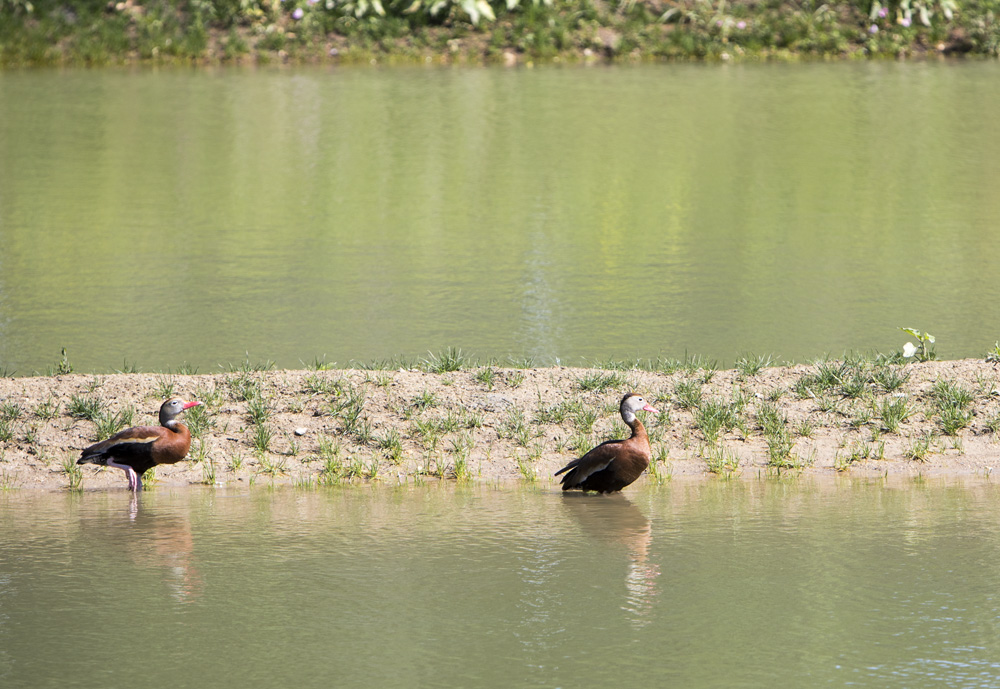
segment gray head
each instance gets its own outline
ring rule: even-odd
[[[160,425],[172,428],[174,422],[177,416],[187,409],[203,404],[196,401],[186,401],[177,397],[166,400],[161,406],[159,412],[159,419]]]
[[[623,398],[620,405],[620,412],[622,417],[626,424],[631,425],[634,421],[636,412],[640,410],[655,413],[659,413],[657,409],[648,404],[643,397],[635,393],[628,393]]]

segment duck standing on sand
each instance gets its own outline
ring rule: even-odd
[[[655,413],[660,413],[636,393],[627,393],[620,403],[620,413],[625,424],[629,426],[632,432],[629,438],[622,440],[613,440],[602,443],[556,472],[556,476],[566,472],[561,481],[563,490],[577,489],[602,493],[618,491],[634,482],[650,464],[651,452],[648,436],[642,423],[635,414],[640,410]]]
[[[187,409],[201,405],[201,402],[172,398],[162,404],[159,411],[160,426],[139,426],[126,429],[105,440],[85,448],[76,464],[94,464],[108,466],[124,470],[129,482],[129,488],[134,492],[141,490],[142,486],[141,476],[155,465],[176,463],[184,459],[190,449],[191,437],[189,429],[177,420],[177,416]]]

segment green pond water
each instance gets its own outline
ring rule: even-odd
[[[310,491],[258,488],[248,492],[192,488],[151,490],[133,499],[125,490],[76,494],[15,491],[0,494],[0,686],[7,687],[636,687],[997,687],[1000,683],[1000,501],[997,486],[982,481],[963,483],[803,480],[793,481],[704,481],[640,487],[623,496],[564,496],[554,489],[436,484]]]
[[[320,358],[343,365],[459,347],[476,357],[530,357],[540,364],[696,354],[725,363],[748,351],[799,362],[848,350],[897,350],[908,338],[898,326],[916,327],[936,334],[941,357],[980,356],[1000,338],[1000,222],[1000,62],[954,62],[497,69],[255,69],[32,70],[0,72],[0,372],[27,374],[53,366],[64,346],[78,371],[105,371],[133,363],[143,370],[166,370],[187,363],[205,373],[247,357],[293,368]]]

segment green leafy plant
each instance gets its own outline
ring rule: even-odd
[[[937,357],[934,349],[935,337],[927,332],[922,332],[917,329],[911,328],[901,328],[899,329],[914,337],[919,344],[915,345],[911,342],[907,342],[903,348],[903,356],[906,358],[914,358],[918,361],[923,362],[933,360]]]

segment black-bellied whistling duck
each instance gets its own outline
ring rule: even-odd
[[[187,409],[201,405],[197,400],[189,402],[179,398],[171,398],[162,404],[159,411],[160,426],[139,426],[126,429],[105,440],[84,449],[76,464],[93,464],[109,466],[124,470],[129,482],[129,488],[136,492],[142,488],[141,476],[149,469],[160,464],[174,464],[184,459],[190,449],[191,437],[189,429],[177,420],[177,416]]]
[[[631,435],[628,439],[607,441],[595,447],[579,458],[574,460],[558,471],[555,476],[567,472],[561,481],[563,490],[578,489],[603,493],[618,491],[632,483],[643,473],[650,463],[651,453],[647,432],[636,414],[637,410],[659,413],[640,396],[634,393],[627,393],[620,403],[620,413],[624,422],[631,428]]]

